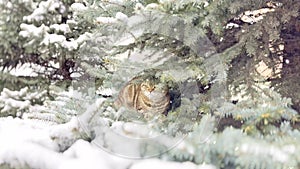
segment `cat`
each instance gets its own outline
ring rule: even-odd
[[[118,97],[115,102],[115,106],[119,107],[123,106],[129,109],[135,110],[140,113],[149,115],[164,114],[166,115],[168,109],[170,105],[170,100],[169,89],[167,85],[162,83],[159,83],[157,79],[149,77],[139,76],[129,81],[120,91]]]

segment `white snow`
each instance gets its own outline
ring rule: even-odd
[[[151,131],[151,125],[144,124],[140,123],[128,122],[127,123],[121,122],[116,122],[111,126],[112,130],[121,136],[135,138],[135,139],[140,138],[150,138],[157,137],[162,134],[156,132],[148,132]]]
[[[7,2],[6,6],[8,9],[12,9],[13,8],[13,4],[11,2]]]
[[[77,25],[79,23],[73,19],[70,19],[65,22],[69,25]]]
[[[102,16],[96,18],[96,23],[103,24],[109,24],[116,23],[118,20],[116,18],[112,17],[100,17]]]
[[[114,93],[113,89],[109,88],[105,88],[101,87],[97,89],[96,92],[97,94],[105,96],[112,96],[115,92]]]
[[[23,30],[19,32],[19,35],[23,37],[31,37],[29,36],[39,37],[41,36],[48,31],[49,31],[49,27],[48,27],[43,24],[39,27],[36,27],[36,26],[32,24],[28,24],[22,23],[20,26],[20,28]]]
[[[86,10],[89,8],[84,5],[85,4],[79,3],[73,3],[71,6],[71,10],[74,11],[79,11],[77,12],[81,11],[81,12]]]
[[[58,32],[62,32],[67,33],[71,32],[70,28],[68,24],[54,24],[50,26],[50,29],[53,29]]]
[[[76,39],[66,40],[66,37],[64,35],[50,34],[46,33],[46,34],[41,44],[47,45],[52,44],[58,44],[62,47],[65,48],[70,51],[78,49],[78,48],[80,45],[91,37],[91,33],[85,32],[87,33],[85,33],[81,35]]]
[[[13,109],[17,108],[20,110],[22,110],[29,107],[30,105],[30,101],[28,100],[22,100],[25,96],[26,98],[26,93],[28,89],[28,88],[24,87],[26,88],[21,89],[20,92],[15,91],[11,91],[8,89],[4,88],[2,92],[1,91],[0,99],[0,103],[3,107],[1,110],[1,112],[7,112]]]
[[[45,68],[39,65],[32,63],[26,63],[22,64],[18,64],[15,69],[9,70],[7,70],[3,71],[6,72],[12,75],[17,76],[35,77],[37,77],[39,72],[45,72]],[[52,63],[51,65],[53,65]]]
[[[42,44],[48,45],[54,43],[62,43],[66,41],[66,37],[62,35],[52,34],[47,34],[44,39],[41,43]]]
[[[240,26],[237,24],[233,23],[229,23],[224,27],[227,29],[238,28]]]
[[[56,153],[57,147],[49,138],[48,134],[39,124],[34,121],[23,120],[16,118],[1,118],[0,121],[0,157],[0,163],[8,163],[16,167],[20,165],[27,164],[35,168],[55,168],[58,163],[62,160],[60,155]],[[47,159],[55,160],[57,163],[50,163]]]
[[[85,33],[79,36],[76,40],[77,43],[80,44],[90,39],[90,37],[91,39],[93,35],[90,33],[89,32],[85,32]]]
[[[286,149],[284,149],[282,150],[272,145],[263,145],[263,146],[255,144],[246,144],[246,143],[241,146],[240,151],[242,153],[254,154],[255,155],[260,154],[264,154],[269,156],[274,160],[280,162],[284,164],[285,163],[289,160],[289,155],[294,152],[292,151],[286,151]],[[286,146],[291,148],[292,149],[293,149],[293,145],[286,145]]]
[[[156,9],[154,10],[158,10],[162,8],[159,4],[155,3],[152,3],[148,4],[145,8],[145,10],[149,10],[150,11]]]
[[[9,98],[10,99],[5,99],[4,105],[5,103],[5,105],[1,111],[1,112],[5,112],[9,111],[14,108],[20,108],[18,109],[22,110],[29,107],[30,106],[30,102],[29,100],[23,101],[16,100]]]
[[[66,10],[64,5],[58,0],[48,0],[46,1],[41,1],[38,6],[39,7],[35,9],[31,15],[25,16],[23,18],[24,22],[25,21],[31,22],[36,21],[38,22],[43,20],[46,13],[47,14],[48,12],[52,12],[56,13],[57,8],[61,14],[62,13]]]
[[[253,24],[254,23],[259,21],[263,19],[264,15],[265,14],[270,12],[274,12],[275,10],[276,9],[266,8],[261,8],[261,9],[250,11],[245,11],[244,14],[241,15],[240,19],[244,22]]]
[[[78,118],[73,118],[69,123],[58,125],[52,123],[48,123],[38,120],[23,119],[8,117],[4,118],[0,118],[0,164],[8,164],[12,167],[19,168],[26,165],[30,168],[57,169],[80,169],[84,168],[93,169],[155,169],[165,168],[172,169],[214,169],[214,167],[209,165],[197,165],[190,162],[177,162],[165,161],[158,159],[147,159],[141,160],[124,158],[111,154],[95,145],[86,141],[80,139],[76,141],[65,152],[59,152],[59,147],[56,141],[57,138],[67,138],[73,135],[71,131],[79,125],[77,119]],[[120,143],[120,147],[125,146]]]
[[[115,18],[121,21],[126,22],[128,21],[128,16],[125,14],[121,12],[117,12]]]

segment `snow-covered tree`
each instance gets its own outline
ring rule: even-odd
[[[73,1],[60,1],[56,0],[42,1],[9,1],[3,0],[1,3],[1,26],[0,33],[1,39],[6,39],[1,42],[1,68],[6,71],[2,72],[2,79],[5,83],[1,84],[1,88],[6,87],[13,89],[36,84],[42,82],[49,85],[52,81],[64,80],[64,82],[72,79],[72,75],[78,71],[75,67],[76,59],[78,59],[78,51],[80,47],[86,40],[90,38],[91,26],[88,22],[79,23],[74,20],[76,11],[81,10],[80,6],[72,5]],[[30,75],[17,79],[6,74],[10,70],[21,67],[24,70],[29,69],[32,71]],[[31,78],[32,76],[42,78],[37,81]]]
[[[299,49],[299,15],[300,3],[296,1],[281,0],[277,1],[261,0],[252,1],[224,0],[139,0],[131,1],[123,0],[63,1],[56,0],[34,1],[29,0],[17,1],[0,0],[0,37],[8,40],[0,42],[1,75],[0,116],[12,115],[22,119],[36,119],[50,122],[55,124],[49,136],[56,152],[62,151],[68,153],[80,138],[84,139],[101,148],[116,155],[132,158],[141,158],[152,157],[182,162],[190,161],[197,165],[207,164],[221,168],[298,168],[300,164],[299,105],[299,69],[297,65]],[[122,86],[130,79],[142,75],[155,76],[161,82],[167,84],[170,90],[171,106],[167,115],[158,116],[151,120],[141,117],[138,113],[116,108],[113,103]],[[30,75],[18,74],[20,69],[30,69]],[[22,160],[16,157],[17,161],[13,166],[22,166]],[[0,166],[11,162],[0,159]],[[34,166],[24,159],[26,165]]]

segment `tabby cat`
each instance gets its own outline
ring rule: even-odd
[[[137,77],[136,77],[131,80],[123,87],[119,93],[118,97],[115,102],[115,106],[119,107],[123,106],[127,108],[132,109],[144,114],[166,114],[167,111],[170,105],[170,102],[169,89],[167,85],[157,82],[157,79],[153,78],[145,78],[141,76]]]

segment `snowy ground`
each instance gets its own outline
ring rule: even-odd
[[[65,126],[52,124],[38,120],[23,119],[7,117],[9,118],[0,118],[0,167],[8,164],[13,168],[22,168],[26,166],[29,168],[56,169],[81,169],[85,168],[90,169],[145,169],[157,169],[161,168],[168,169],[211,169],[215,167],[204,165],[196,165],[190,162],[184,162],[184,163],[165,161],[158,159],[151,159],[135,160],[118,157],[103,150],[84,140],[78,140],[69,148],[63,152],[59,152],[59,148],[56,142],[51,139],[57,133],[68,135],[65,130]],[[59,133],[58,130],[62,130]]]

